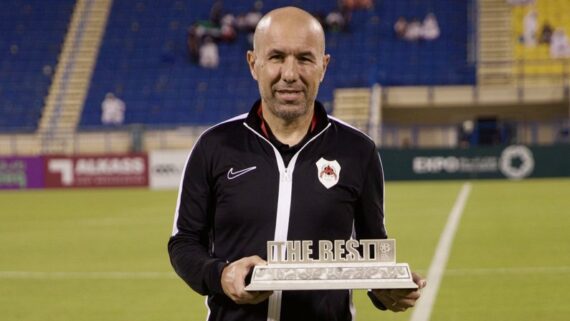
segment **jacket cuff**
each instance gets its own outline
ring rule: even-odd
[[[223,269],[229,264],[222,260],[217,260],[213,262],[210,270],[208,289],[209,287],[211,294],[224,294],[223,289],[221,285],[221,278]]]
[[[379,309],[384,311],[387,310],[386,306],[375,296],[371,290],[368,290],[367,293],[368,296],[372,302],[375,307]]]

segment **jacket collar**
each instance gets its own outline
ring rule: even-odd
[[[257,100],[253,105],[245,121],[247,125],[264,137],[272,141],[276,141],[271,131],[271,129],[263,119],[261,112],[261,100]],[[300,144],[301,144],[311,138],[325,128],[328,124],[329,120],[323,105],[319,101],[315,101],[313,119],[311,125],[307,134]]]

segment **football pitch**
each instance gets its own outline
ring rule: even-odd
[[[85,190],[29,191],[0,191],[0,319],[34,321],[159,321],[206,320],[204,298],[196,294],[174,275],[167,256],[166,244],[171,231],[177,192],[140,189],[91,189]],[[536,179],[520,181],[502,181],[388,182],[386,189],[386,220],[389,236],[398,240],[398,261],[409,263],[413,270],[428,275],[437,248],[442,251],[440,240],[461,190],[470,186],[464,206],[454,214],[459,214],[455,233],[450,233],[448,260],[438,261],[443,268],[440,282],[428,284],[439,291],[432,291],[431,314],[419,320],[445,321],[516,320],[557,321],[570,320],[570,179]],[[411,320],[412,312],[394,313],[375,310],[363,291],[355,291],[357,320]]]

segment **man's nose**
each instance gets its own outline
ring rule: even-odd
[[[282,68],[282,78],[284,81],[289,83],[294,82],[298,79],[299,74],[298,73],[298,66],[296,60],[292,57],[287,57],[284,62]]]

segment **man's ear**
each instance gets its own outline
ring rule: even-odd
[[[257,75],[255,69],[255,64],[256,58],[255,54],[252,50],[248,50],[250,51],[247,51],[247,61],[250,71],[251,74],[254,79],[257,80]]]
[[[322,82],[325,76],[328,65],[330,61],[330,56],[329,54],[325,54],[323,57],[322,68],[322,74],[320,80]]]

